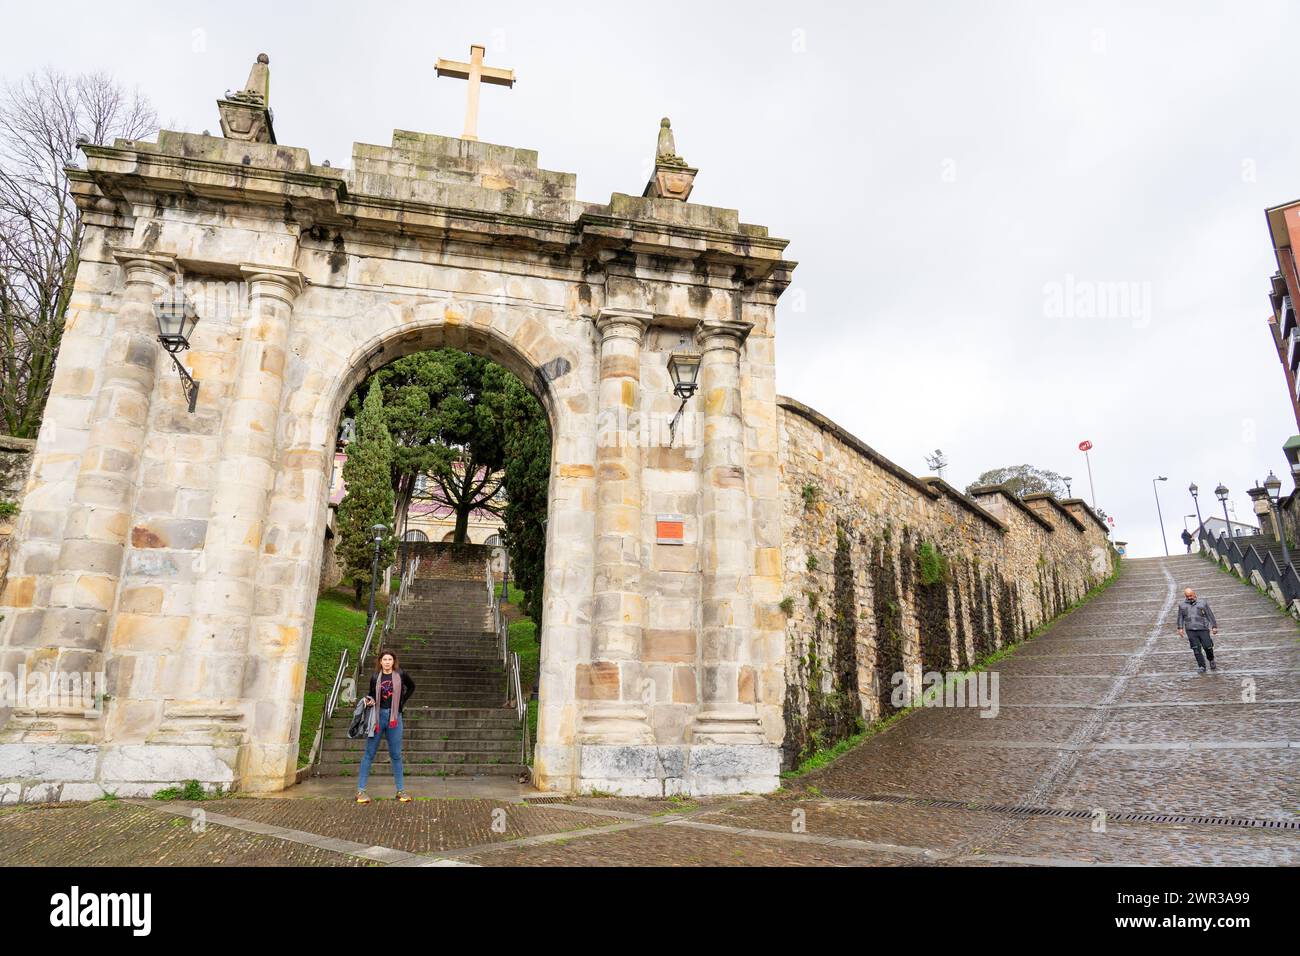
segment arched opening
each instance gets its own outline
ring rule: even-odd
[[[308,661],[299,731],[299,768],[310,757],[314,774],[354,776],[360,759],[359,742],[346,741],[345,726],[352,709],[337,702],[331,719],[321,719],[336,677],[354,681],[358,693],[364,695],[380,644],[394,646],[418,685],[409,705],[419,711],[402,711],[412,732],[405,746],[407,776],[494,775],[518,773],[533,751],[538,732],[542,632],[547,601],[545,579],[535,576],[524,604],[522,592],[502,587],[501,544],[511,538],[503,523],[477,530],[477,539],[461,527],[462,545],[439,540],[457,537],[455,530],[431,534],[432,525],[408,523],[395,537],[388,587],[377,581],[377,621],[366,660],[359,660],[366,620],[354,606],[350,628],[341,640],[329,611],[337,611],[324,596],[314,606],[305,653]],[[320,431],[331,436],[344,416],[357,428],[356,402],[348,403],[374,374],[404,358],[453,347],[499,365],[537,401],[548,435],[543,481],[543,514],[550,515],[550,465],[555,457],[555,400],[544,372],[494,335],[451,343],[444,327],[429,326],[412,335],[408,328],[374,347],[338,380],[328,408],[334,424]],[[336,512],[346,498],[345,457],[334,470],[325,505],[334,537],[344,537]],[[544,556],[549,550],[545,537],[553,522],[543,519],[535,530],[534,547]],[[486,576],[492,573],[502,607],[497,611],[487,599]],[[375,762],[376,783],[388,774],[385,756]],[[506,714],[522,698],[525,712],[523,721]],[[349,648],[348,662],[338,671],[343,645]],[[396,604],[394,615],[387,615],[388,602]],[[498,630],[495,615],[504,619]]]

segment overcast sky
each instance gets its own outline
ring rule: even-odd
[[[818,409],[906,468],[924,475],[926,452],[944,449],[950,482],[963,487],[986,468],[1027,462],[1074,476],[1074,493],[1090,497],[1080,440],[1091,439],[1096,498],[1136,556],[1162,553],[1151,480],[1159,474],[1171,551],[1192,507],[1186,486],[1201,485],[1205,517],[1218,508],[1210,490],[1221,480],[1232,489],[1236,517],[1252,518],[1245,489],[1272,469],[1286,478],[1281,444],[1297,430],[1266,324],[1268,279],[1275,270],[1263,209],[1300,197],[1300,140],[1294,133],[1295,14],[1283,2],[1047,4],[1026,2],[770,3],[333,3],[98,3],[11,6],[0,34],[0,72],[6,80],[47,65],[69,71],[102,69],[147,93],[170,128],[220,131],[214,99],[242,86],[257,52],[270,54],[277,139],[348,166],[353,141],[387,144],[394,128],[460,134],[465,84],[433,76],[436,57],[466,59],[471,41],[488,46],[487,63],[516,69],[515,89],[483,88],[479,133],[482,140],[538,149],[542,167],[577,173],[579,198],[606,202],[612,191],[640,194],[661,115],[671,116],[679,152],[700,171],[692,201],[731,208],[792,242],[787,256],[801,263],[778,314],[778,389]]]

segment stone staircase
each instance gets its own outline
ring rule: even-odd
[[[417,688],[404,712],[403,756],[405,776],[518,775],[527,771],[520,763],[521,727],[515,709],[506,704],[506,677],[494,636],[482,570],[478,580],[437,575],[457,572],[432,562],[416,576],[398,613],[388,645],[398,654],[400,666],[410,674]],[[326,724],[317,772],[321,776],[357,776],[365,742],[346,737],[353,708],[340,704],[333,719]],[[372,780],[391,779],[391,763],[383,743],[372,768]],[[357,694],[365,694],[375,659],[374,653],[364,662]]]

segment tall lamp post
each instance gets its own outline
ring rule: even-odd
[[[1225,532],[1231,539],[1231,522],[1228,516],[1227,503],[1229,495],[1229,490],[1222,482],[1215,488],[1215,494],[1222,506],[1225,520]]]
[[[1275,525],[1282,548],[1284,562],[1288,567],[1292,564],[1287,544],[1285,531],[1282,525],[1280,509],[1280,496],[1281,482],[1271,470],[1263,485],[1267,492],[1269,500],[1272,506],[1275,521]]]
[[[1072,477],[1064,475],[1062,479],[1066,485],[1067,489],[1067,498],[1071,498],[1072,494],[1071,487]]]
[[[379,564],[384,533],[388,530],[386,525],[377,523],[370,528],[374,536],[374,554],[372,564],[372,574],[367,622],[367,628],[373,622],[375,614],[376,588],[379,571]]]
[[[1165,531],[1156,482],[1158,481],[1162,482],[1167,480],[1167,476],[1158,476],[1152,480],[1153,488],[1153,493],[1156,499],[1158,515],[1162,536],[1162,540],[1167,558],[1169,555],[1169,551]]]
[[[1204,529],[1204,524],[1199,511],[1198,487],[1194,482],[1189,485],[1188,490],[1193,499],[1198,523],[1198,529],[1197,536],[1199,549],[1199,541]]]

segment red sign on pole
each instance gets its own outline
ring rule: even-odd
[[[1089,451],[1093,446],[1092,441],[1085,440],[1079,444],[1079,450],[1085,452]]]

